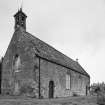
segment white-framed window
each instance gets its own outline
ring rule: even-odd
[[[68,74],[66,74],[66,89],[70,89],[70,75]]]

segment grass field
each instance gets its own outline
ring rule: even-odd
[[[96,97],[88,97],[90,96],[86,97],[71,97],[65,98],[51,99],[37,99],[31,98],[17,97],[4,96],[0,97],[0,105],[98,105],[96,104],[97,102]]]

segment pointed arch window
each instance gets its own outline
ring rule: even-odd
[[[14,70],[15,72],[19,72],[20,70],[21,64],[21,60],[19,55],[17,53],[14,58]]]

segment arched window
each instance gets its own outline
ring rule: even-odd
[[[70,75],[68,74],[66,74],[66,89],[70,89]]]
[[[14,70],[15,72],[19,72],[20,70],[21,62],[20,57],[17,53],[14,58]]]
[[[54,96],[54,81],[50,81],[49,84],[49,98],[53,98]]]

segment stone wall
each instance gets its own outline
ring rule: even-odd
[[[54,97],[64,97],[65,87],[65,82],[66,84],[65,80],[65,76],[67,69],[65,69],[65,68],[55,64],[49,62],[41,59],[40,66],[41,81],[41,86],[43,89],[42,95],[44,98],[48,98],[49,96],[48,97],[49,93],[49,81],[54,81]]]
[[[29,95],[28,93],[31,92],[34,97],[38,97],[38,81],[37,77],[38,79],[37,73],[38,75],[38,68],[36,62],[37,64],[37,58],[35,58],[35,54],[33,50],[33,45],[27,41],[27,37],[25,40],[25,38],[20,31],[16,31],[14,34],[9,46],[6,53],[4,57],[3,63],[2,76],[2,94],[7,94],[16,95],[23,94],[27,93]],[[15,72],[14,59],[14,58],[16,54],[18,54],[20,58],[20,66],[18,71],[20,72]],[[34,91],[34,95],[32,92],[32,91]],[[37,96],[34,96],[35,95]]]
[[[50,62],[43,59],[41,59],[40,65],[41,85],[42,91],[41,95],[45,98],[48,98],[49,96],[48,97],[49,93],[49,81],[54,81],[54,95],[55,99],[57,97],[64,97],[71,96],[75,94],[80,95],[86,95],[86,86],[90,85],[89,84],[89,78],[83,75],[71,70],[56,64]],[[71,79],[70,83],[71,81],[71,87],[68,91],[66,88],[66,74],[69,74],[71,78],[70,81]]]

